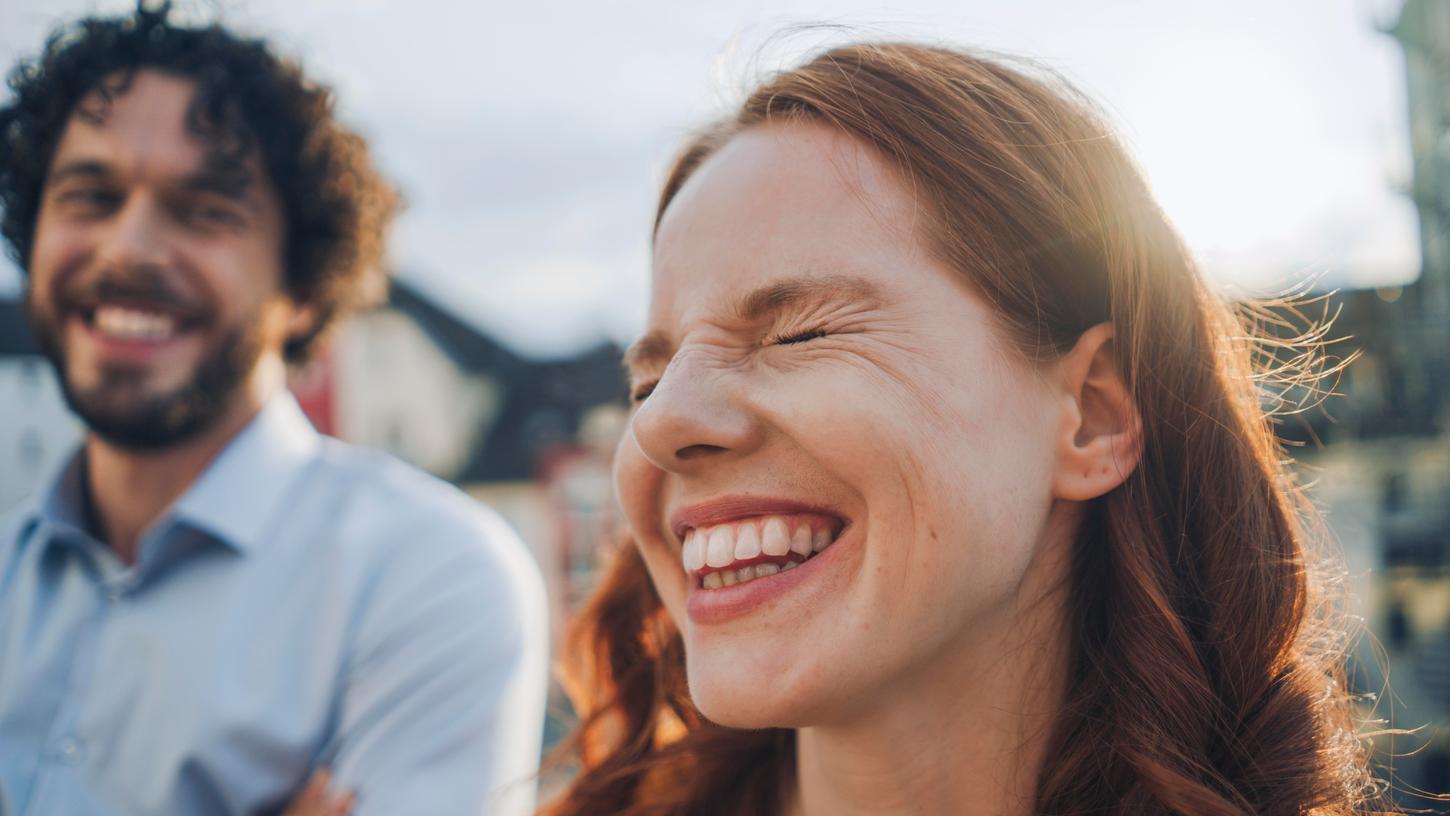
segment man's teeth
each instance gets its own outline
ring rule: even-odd
[[[702,577],[702,585],[707,589],[729,586],[791,569],[827,547],[835,540],[836,533],[823,518],[797,516],[760,517],[687,531],[682,548],[683,565],[687,574],[694,575],[707,568],[711,570]],[[759,559],[763,556],[782,560],[761,562],[731,569],[730,564]]]
[[[176,320],[169,315],[110,305],[98,307],[94,314],[94,325],[98,331],[113,338],[134,341],[159,341],[168,339],[176,333]]]

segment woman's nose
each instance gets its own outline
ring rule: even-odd
[[[635,412],[631,427],[639,448],[655,466],[668,471],[685,472],[733,455],[748,453],[760,443],[760,426],[738,386],[738,381],[732,373],[709,365],[706,361],[683,354],[676,356],[648,397]]]

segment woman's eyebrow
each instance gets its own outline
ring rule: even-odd
[[[779,280],[751,291],[731,304],[728,312],[738,321],[756,324],[783,310],[806,303],[838,302],[875,303],[883,299],[879,285],[864,278],[841,274],[827,274],[795,277]],[[674,353],[674,344],[665,334],[655,331],[642,336],[623,354],[623,365],[627,373],[650,367],[662,367]]]
[[[798,306],[804,302],[844,301],[849,302],[874,302],[882,300],[880,286],[864,278],[842,274],[829,274],[795,277],[781,280],[754,290],[738,300],[732,310],[735,317],[746,322],[757,322],[787,308]]]
[[[652,332],[642,337],[634,343],[624,352],[622,364],[627,374],[652,365],[662,367],[673,354],[673,343],[662,332]]]

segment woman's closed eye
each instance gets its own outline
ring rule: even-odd
[[[776,336],[769,339],[768,345],[790,345],[802,343],[827,336],[827,330],[820,328],[805,331]]]
[[[767,338],[764,344],[768,346],[785,345],[794,345],[825,337],[829,334],[823,327],[808,330],[772,336]],[[639,404],[646,400],[658,385],[658,379],[633,386],[630,391],[630,399],[632,403]]]

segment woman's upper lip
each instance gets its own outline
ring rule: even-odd
[[[782,515],[798,513],[811,513],[832,516],[845,521],[841,514],[820,504],[784,498],[761,496],[736,495],[719,498],[679,508],[670,516],[670,527],[677,540],[683,540],[686,530],[693,528],[698,528],[746,518],[768,515]]]

